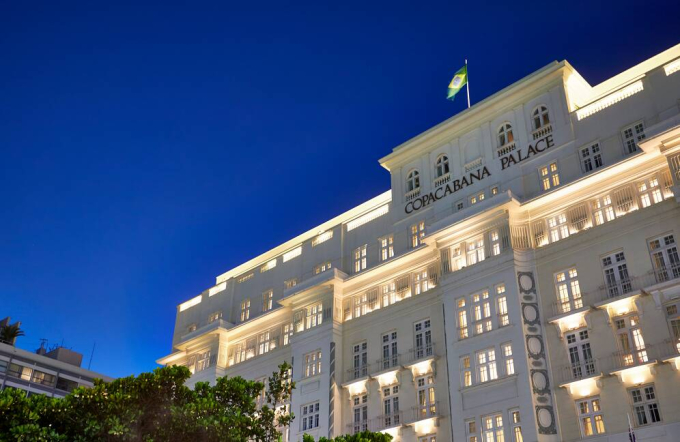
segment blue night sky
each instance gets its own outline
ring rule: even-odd
[[[484,2],[370,2],[330,4],[326,2],[185,2],[105,2],[0,2],[0,315],[22,321],[26,334],[17,345],[33,351],[43,337],[85,353],[85,365],[96,340],[92,369],[115,377],[154,369],[156,359],[170,352],[176,305],[212,285],[216,275],[388,189],[390,176],[376,161],[397,145],[466,108],[464,95],[451,102],[444,99],[449,79],[468,57],[473,104],[554,60],[568,59],[592,85],[680,42],[680,2],[650,0],[645,2],[561,2],[553,8],[549,2],[488,4]]]

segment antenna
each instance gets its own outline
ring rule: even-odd
[[[95,349],[96,345],[96,340],[93,344],[93,348],[92,350],[90,359],[88,365],[88,370],[90,370],[91,365]]]

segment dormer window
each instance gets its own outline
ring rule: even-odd
[[[550,124],[549,114],[546,106],[542,105],[535,109],[532,115],[534,130],[537,130],[541,128]]]
[[[505,123],[498,129],[498,137],[499,147],[502,147],[513,142],[514,138],[512,127],[509,123]]]
[[[419,173],[417,170],[414,170],[410,171],[407,177],[406,183],[406,187],[407,193],[415,190],[419,188],[420,186],[420,182]]]
[[[435,173],[437,179],[449,173],[450,172],[449,165],[449,161],[447,155],[441,155],[436,159],[435,169]]]

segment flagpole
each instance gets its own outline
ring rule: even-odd
[[[468,64],[467,59],[465,59],[466,71],[466,86],[468,106],[469,109],[470,107],[470,102],[469,83],[469,73],[467,68]]]

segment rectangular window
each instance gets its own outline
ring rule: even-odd
[[[283,345],[288,345],[293,335],[293,324],[291,323],[289,324],[285,324],[283,327]]]
[[[425,292],[434,287],[430,282],[428,278],[428,274],[426,269],[413,273],[413,284],[414,294],[418,295]]]
[[[284,285],[285,289],[290,289],[296,286],[298,282],[298,279],[296,278],[292,278],[284,281]]]
[[[354,250],[353,254],[354,266],[354,273],[358,273],[366,269],[367,265],[367,245],[362,245],[362,246]]]
[[[472,265],[482,261],[485,259],[484,248],[484,237],[479,237],[479,238],[471,240],[466,243],[467,247],[467,265]]]
[[[383,388],[383,423],[384,428],[389,428],[401,425],[402,421],[400,412],[398,392],[399,394],[399,385],[394,385],[392,386]]]
[[[575,268],[571,268],[555,274],[555,281],[559,304],[560,309],[560,313],[565,313],[574,310],[579,309],[583,307],[583,302],[579,284],[577,271]]]
[[[633,414],[635,418],[635,423],[637,427],[659,422],[661,421],[660,411],[653,384],[641,387],[635,388],[629,390],[633,408]]]
[[[505,295],[505,288],[504,284],[499,284],[501,285],[496,286],[497,300],[497,304],[498,326],[502,327],[506,326],[510,324],[507,303],[507,299]]]
[[[250,313],[250,299],[247,299],[241,302],[241,311],[240,318],[241,322],[247,321],[249,319]]]
[[[614,318],[613,322],[620,354],[617,362],[623,366],[630,366],[649,362],[647,350],[640,326],[638,315],[630,315],[625,317],[620,317]]]
[[[367,342],[364,342],[353,345],[353,380],[367,375],[368,366],[367,353]]]
[[[481,192],[471,197],[470,198],[470,204],[473,205],[484,200],[485,198],[485,193],[483,192]]]
[[[427,375],[416,378],[417,398],[417,409],[418,419],[422,419],[437,416],[435,395],[434,376],[432,375]]]
[[[456,211],[458,211],[463,210],[464,206],[464,202],[463,201],[459,201],[455,203]]]
[[[582,148],[580,151],[580,155],[582,166],[583,172],[587,173],[592,171],[598,168],[602,167],[603,163],[599,143],[595,143],[587,147]]]
[[[331,269],[332,266],[330,261],[328,261],[315,266],[314,270],[314,274],[317,275],[321,273]]]
[[[549,231],[551,242],[555,242],[570,236],[569,228],[567,222],[567,218],[566,214],[560,214],[555,216],[548,218],[548,223]]]
[[[510,410],[510,415],[512,427],[512,442],[523,442],[523,437],[521,427],[521,423],[520,414],[519,410]]]
[[[196,372],[198,372],[206,369],[209,368],[210,364],[210,357],[211,353],[208,349],[208,351],[202,352],[197,355],[196,362]]]
[[[469,420],[465,421],[465,426],[466,430],[467,442],[478,442],[478,440],[476,422],[474,419]]]
[[[431,327],[431,322],[429,318],[415,323],[414,326],[414,341],[415,345],[414,354],[415,359],[419,359],[432,356],[433,354],[433,347]]]
[[[622,136],[624,144],[624,150],[626,154],[631,154],[639,151],[638,142],[639,142],[645,139],[644,125],[643,122],[639,122],[627,127],[622,130]]]
[[[367,397],[365,394],[360,396],[356,396],[352,398],[353,404],[353,426],[354,434],[362,432],[367,431],[368,427]]]
[[[276,258],[271,260],[265,264],[260,268],[260,272],[263,273],[272,269],[275,268],[277,263]]]
[[[388,236],[384,237],[379,240],[380,250],[380,261],[386,261],[394,256],[393,235]]]
[[[615,212],[614,208],[612,204],[612,200],[610,195],[605,195],[592,202],[592,207],[593,213],[595,220],[595,225],[600,225],[606,222],[608,222],[616,218]]]
[[[490,190],[491,196],[494,196],[498,194],[499,192],[499,187],[497,186],[492,186]]]
[[[397,366],[399,362],[398,346],[397,339],[397,331],[393,331],[382,335],[382,357],[381,362],[383,370],[391,368]]]
[[[482,292],[476,293],[471,296],[471,309],[473,332],[475,336],[492,330],[492,326],[491,309],[490,310],[491,302],[488,290],[483,290]]]
[[[482,417],[483,433],[483,442],[504,442],[503,416],[499,414],[494,415]]]
[[[577,402],[577,408],[582,436],[587,437],[606,433],[599,398],[590,398],[588,399]]]
[[[416,248],[421,244],[423,239],[425,235],[425,221],[421,221],[415,224],[410,227],[410,244],[411,248]]]
[[[222,311],[217,311],[219,312],[215,312],[209,315],[208,322],[208,323],[212,323],[221,319],[222,317]]]
[[[319,419],[320,415],[319,410],[319,402],[309,404],[301,407],[301,414],[302,418],[301,423],[302,431],[310,430],[319,427]]]
[[[262,296],[263,300],[263,309],[262,307],[263,312],[267,312],[273,308],[273,290],[269,290],[265,292],[264,292]]]
[[[616,252],[604,257],[601,261],[605,280],[605,287],[607,291],[607,295],[611,298],[628,293],[632,291],[632,285],[628,273],[625,256],[623,251]]]
[[[650,255],[657,282],[661,282],[680,277],[680,257],[678,254],[677,246],[673,235],[669,234],[654,239],[649,242]]]
[[[321,370],[321,352],[322,351],[319,350],[309,353],[304,356],[304,368],[303,372],[305,378],[313,376],[320,374]]]
[[[309,329],[317,326],[322,324],[323,318],[323,307],[322,303],[319,303],[305,308],[305,329]]]
[[[642,207],[645,208],[657,203],[663,201],[663,196],[657,177],[652,177],[641,182],[637,183],[637,187]]]
[[[678,304],[671,304],[665,306],[665,311],[669,327],[671,333],[671,337],[673,341],[674,350],[676,353],[680,353],[680,316],[678,306]]]
[[[240,284],[252,279],[254,275],[252,272],[245,275],[241,276],[237,279],[237,282]]]
[[[477,379],[479,383],[487,382],[498,378],[496,365],[495,350],[494,348],[483,350],[477,353]]]
[[[464,339],[469,337],[468,320],[466,306],[466,302],[465,298],[461,298],[457,300],[458,314],[458,323],[459,339]]]
[[[328,230],[328,231],[321,233],[315,237],[312,241],[312,247],[316,247],[316,246],[333,238],[333,232],[332,230]]]
[[[472,385],[472,372],[470,356],[466,355],[460,358],[461,372],[461,384],[463,388],[468,387]]]
[[[540,170],[540,175],[542,186],[544,191],[559,186],[560,182],[557,164],[556,162],[552,162],[547,166],[542,167]]]
[[[513,375],[515,373],[514,362],[513,358],[512,347],[510,343],[506,343],[501,345],[501,350],[503,357],[505,365],[505,371],[507,376]]]
[[[289,261],[294,258],[300,256],[302,251],[302,248],[303,247],[299,246],[283,254],[283,258],[282,258],[284,263]]]
[[[592,355],[591,346],[589,340],[589,332],[586,327],[582,329],[573,331],[566,334],[565,339],[570,365],[569,369],[571,378],[576,380],[589,377],[595,374],[595,364]]]
[[[491,249],[491,253],[494,257],[495,256],[499,255],[501,252],[501,245],[500,236],[498,230],[492,230],[489,235]]]
[[[266,331],[258,334],[258,355],[265,354],[277,347],[277,341],[275,336],[270,331]]]

